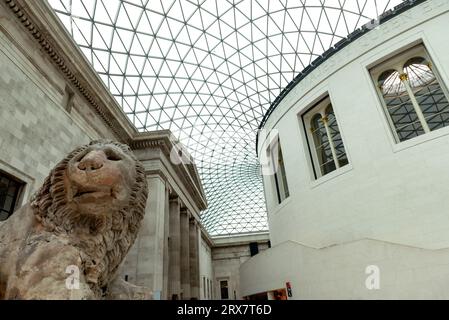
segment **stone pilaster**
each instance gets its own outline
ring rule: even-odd
[[[189,232],[190,234],[189,221],[189,212],[186,210],[182,210],[181,213],[181,222],[180,220],[181,228],[181,279],[182,295],[182,299],[191,299],[190,280],[190,252],[189,254],[190,246],[189,244],[190,240]]]
[[[158,299],[162,298],[163,284],[164,246],[164,229],[166,190],[165,181],[158,176],[148,176],[147,178],[149,193],[146,205],[146,212],[135,243],[130,253],[127,257],[124,264],[122,274],[128,277],[129,281],[134,284],[147,287],[153,290],[154,298]]]
[[[173,299],[176,294],[177,299],[181,299],[181,227],[180,223],[181,221],[180,204],[179,199],[177,196],[176,198],[170,199],[169,208],[169,220],[170,224],[169,229],[169,274],[168,299]]]
[[[164,227],[164,232],[163,237],[164,235],[163,258],[163,280],[162,299],[167,300],[168,298],[168,293],[169,271],[170,258],[169,251],[169,228],[170,224],[169,217],[169,199],[171,191],[170,186],[166,182],[164,209],[164,222],[163,220]]]
[[[199,293],[200,288],[199,255],[199,248],[198,229],[198,225],[193,216],[190,220],[189,229],[189,248],[190,270],[190,276],[191,298],[200,299],[200,291]]]

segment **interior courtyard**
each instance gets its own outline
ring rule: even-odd
[[[12,251],[26,265],[36,252],[10,246],[29,241],[22,215],[43,208],[49,212],[36,214],[32,232],[44,230],[51,239],[70,242],[81,251],[78,267],[91,295],[126,299],[179,300],[442,299],[449,299],[449,171],[443,168],[449,157],[449,44],[446,33],[449,22],[449,0],[225,0],[0,0],[0,299],[46,298],[47,279],[28,295],[28,288],[15,284],[28,274],[11,261]],[[73,214],[83,227],[75,231],[65,224],[48,227],[48,219],[57,219],[58,209],[40,199],[46,191],[58,202],[57,183],[65,184],[63,202],[69,208],[108,208],[92,181],[109,184],[115,173],[125,186],[108,188],[115,209],[128,181],[139,181],[142,195],[135,185],[127,191],[133,196],[141,194],[143,203],[133,198],[125,208],[143,210],[135,227],[129,216],[83,220],[87,213]],[[109,228],[97,248],[87,235]],[[103,253],[101,260],[82,256],[92,245]],[[131,286],[109,291],[106,286],[117,279]],[[55,264],[67,278],[66,268],[78,262],[64,264],[66,256]],[[35,268],[51,266],[41,257]],[[79,300],[81,296],[70,293],[67,297]],[[58,176],[62,163],[66,172]],[[67,188],[69,179],[77,187]]]

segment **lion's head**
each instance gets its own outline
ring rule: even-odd
[[[73,244],[81,249],[86,278],[93,288],[98,290],[105,287],[113,277],[118,267],[134,242],[144,214],[147,195],[147,186],[144,169],[127,145],[105,140],[99,140],[77,148],[55,166],[46,179],[42,187],[34,196],[31,204],[36,218],[48,232],[69,237]]]

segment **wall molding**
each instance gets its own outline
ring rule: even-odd
[[[115,100],[103,84],[71,38],[69,38],[63,27],[54,15],[46,1],[4,0],[4,1],[27,32],[36,40],[52,62],[64,76],[77,90],[81,96],[85,98],[95,112],[116,136],[119,141],[128,143],[131,138],[136,131],[118,105]],[[107,100],[103,99],[104,96],[109,96]],[[55,33],[60,37],[56,39]],[[78,63],[74,63],[76,58]],[[65,41],[59,41],[64,38]],[[61,47],[65,46],[65,50]]]

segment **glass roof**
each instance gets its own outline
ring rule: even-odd
[[[401,2],[400,0],[137,0],[48,0],[60,19],[132,122],[139,131],[169,129],[189,150],[195,160],[204,185],[209,208],[202,213],[202,222],[212,236],[262,231],[268,230],[262,182],[255,150],[255,144],[258,125],[269,106],[291,80],[315,58],[351,32]]]

